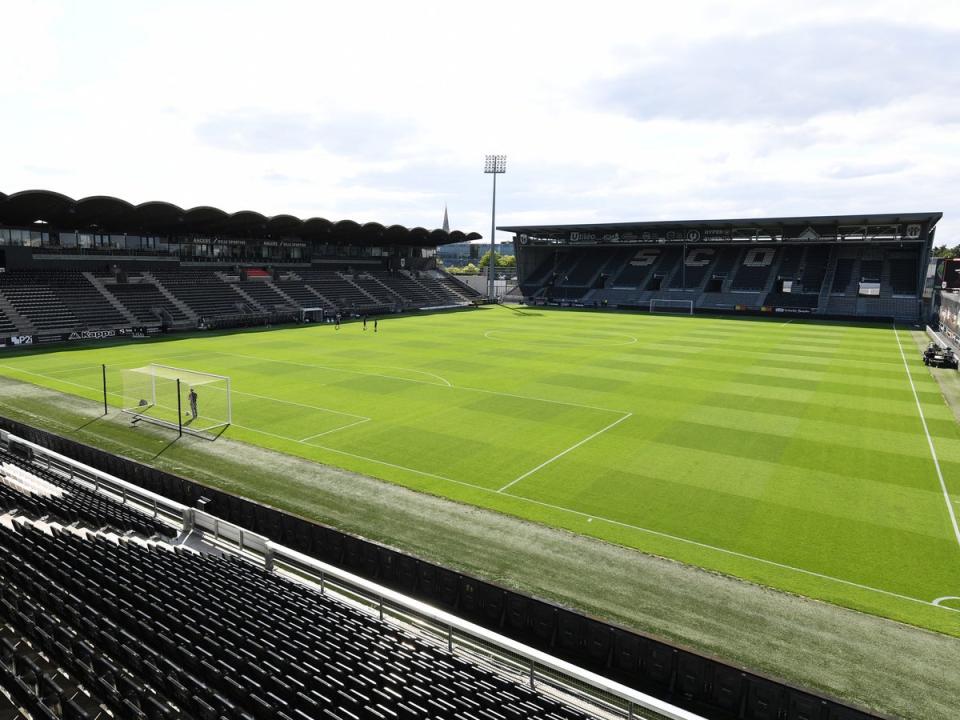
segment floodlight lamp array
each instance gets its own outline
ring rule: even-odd
[[[506,155],[486,155],[485,158],[484,173],[489,174],[503,174],[506,170]]]

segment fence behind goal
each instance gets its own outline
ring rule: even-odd
[[[230,377],[158,364],[150,364],[142,367],[121,370],[121,411],[134,417],[134,421],[145,421],[195,434],[205,434],[227,426],[232,422],[232,410]]]

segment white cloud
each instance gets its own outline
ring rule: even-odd
[[[211,204],[223,207],[437,227],[447,202],[454,228],[489,232],[489,178],[481,173],[484,152],[508,153],[508,174],[499,180],[499,223],[629,220],[759,214],[944,210],[939,241],[959,241],[960,175],[955,170],[959,142],[960,8],[952,2],[833,1],[640,3],[634,2],[357,2],[345,3],[209,1],[62,2],[7,2],[0,9],[7,58],[0,129],[4,149],[0,191],[46,186],[77,197],[108,192],[136,202],[160,198],[185,206]]]

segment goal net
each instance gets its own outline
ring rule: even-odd
[[[693,315],[693,300],[660,299],[650,299],[649,313],[656,313],[686,314]]]
[[[122,411],[133,416],[135,421],[145,421],[203,436],[230,424],[232,420],[230,377],[156,364],[151,364],[138,368],[121,370],[122,400]]]

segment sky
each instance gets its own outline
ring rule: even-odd
[[[163,199],[183,207],[204,206],[438,228],[447,205],[452,228],[490,234],[491,177],[482,173],[485,153],[507,154],[507,173],[498,178],[497,225],[849,213],[943,211],[936,244],[960,244],[960,1],[829,0],[620,2],[525,1],[437,2],[178,0],[142,2],[0,0],[5,73],[0,89],[0,192],[46,187],[76,198],[107,193],[136,203]]]

